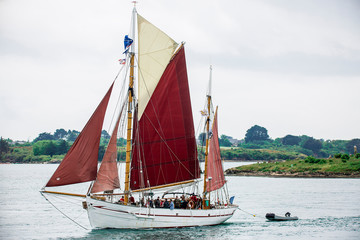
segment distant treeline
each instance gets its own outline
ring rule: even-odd
[[[1,139],[0,161],[4,162],[19,163],[31,163],[52,161],[57,162],[61,161],[76,139],[80,132],[75,130],[71,130],[57,129],[53,134],[45,132],[41,133],[31,142],[15,142],[10,139]],[[106,130],[102,130],[98,158],[100,162],[106,150],[106,147],[109,141],[110,137]],[[118,159],[125,160],[125,150],[123,149],[126,143],[126,139],[120,138],[117,143],[118,147]]]
[[[219,139],[219,143],[221,147],[228,147],[221,150],[222,157],[226,159],[235,160],[265,160],[288,159],[293,159],[299,157],[314,156],[322,158],[327,158],[338,153],[342,153],[353,154],[355,149],[360,149],[360,139],[356,138],[351,140],[332,140],[316,139],[312,137],[304,135],[301,136],[287,135],[281,138],[277,138],[274,140],[269,137],[267,129],[257,125],[255,125],[247,130],[244,140],[237,140],[232,138],[231,136],[221,135]],[[203,147],[205,144],[205,134],[199,134],[198,141]],[[259,151],[259,149],[266,149],[270,151]],[[203,156],[203,149],[201,153]]]
[[[287,135],[281,138],[271,139],[268,134],[266,128],[256,125],[247,130],[244,140],[239,140],[235,139],[230,136],[221,135],[219,139],[219,143],[221,147],[221,154],[223,159],[234,160],[284,160],[300,158],[304,158],[307,156],[315,156],[319,158],[327,158],[338,153],[354,154],[354,147],[360,150],[360,139],[356,138],[351,140],[330,140],[316,139],[312,137],[304,135],[301,136]],[[65,130],[61,128],[56,130],[53,134],[46,132],[41,133],[31,142],[16,142],[10,139],[1,139],[0,146],[0,162],[22,163],[37,162],[47,162],[51,160],[55,162],[61,161],[79,134],[81,132],[74,130]],[[102,130],[98,159],[101,161],[106,149],[110,136],[106,130]],[[125,151],[126,139],[120,138],[117,143],[118,147],[118,160],[125,160]],[[203,133],[198,136],[199,151],[199,156],[200,160],[204,160],[204,154],[205,136],[207,135]]]

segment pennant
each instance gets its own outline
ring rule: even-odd
[[[131,44],[132,46],[133,41],[132,39],[127,36],[129,35],[125,35],[124,41],[124,45],[125,51],[122,53],[127,53],[130,48]]]

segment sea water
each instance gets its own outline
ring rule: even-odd
[[[86,211],[82,209],[81,200],[63,197],[52,197],[51,202],[56,203],[56,207],[69,217],[67,218],[51,205],[39,192],[41,188],[48,180],[58,165],[45,164],[41,165],[34,164],[10,165],[2,164],[0,170],[0,239],[143,239],[285,239],[360,239],[360,179],[335,179],[301,178],[238,177],[227,177],[230,196],[235,195],[235,203],[243,210],[238,210],[233,217],[223,224],[216,226],[173,229],[123,230],[114,229],[92,230],[89,224]],[[283,215],[287,212],[299,217],[299,221],[283,222],[270,222],[265,219],[265,214],[269,212]],[[79,185],[77,191],[85,194],[89,184]],[[241,165],[243,163],[226,162],[225,168]],[[73,222],[68,218],[73,219],[78,225]]]

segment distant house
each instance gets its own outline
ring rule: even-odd
[[[18,141],[9,141],[7,142],[11,145],[22,145],[28,143],[27,141],[22,141],[16,140]]]
[[[239,143],[245,142],[244,141],[243,139],[241,140],[236,139],[230,136],[226,136],[226,137],[230,142],[232,146],[233,147],[237,147]],[[201,143],[202,142],[198,139],[196,139],[197,144],[200,145]]]
[[[241,143],[241,140],[235,139],[229,136],[227,137],[230,142],[231,142],[232,146],[236,147],[239,143],[240,141]]]

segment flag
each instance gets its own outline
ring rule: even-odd
[[[202,116],[207,116],[208,115],[206,110],[201,110],[200,112]]]
[[[124,64],[126,63],[126,59],[119,59],[119,63],[123,65]]]
[[[124,53],[127,53],[130,48],[130,47],[133,42],[134,41],[127,36],[129,35],[125,35],[124,42],[124,47],[125,49]]]

